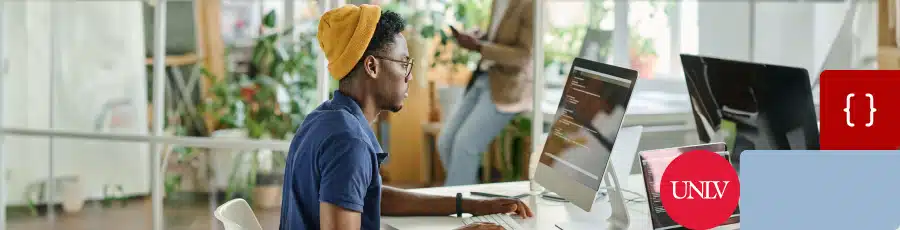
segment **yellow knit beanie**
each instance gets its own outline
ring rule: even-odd
[[[364,4],[359,6],[353,5],[346,5],[326,12],[321,16],[318,28],[317,36],[320,46],[325,54],[328,61],[328,69],[333,78],[340,80],[350,73],[354,66],[358,63],[369,44],[381,15],[381,7],[374,5],[368,5]]]

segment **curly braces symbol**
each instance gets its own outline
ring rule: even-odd
[[[846,100],[846,106],[843,111],[845,112],[846,116],[846,121],[848,126],[850,127],[854,127],[855,125],[853,122],[852,124],[850,111],[851,99],[856,95],[853,93],[851,93],[847,95]]]
[[[874,123],[874,113],[878,110],[874,106],[874,96],[870,93],[866,93],[866,97],[868,98],[870,103],[869,117],[869,121],[864,125],[867,127],[871,127]],[[851,120],[850,115],[851,99],[856,95],[853,93],[849,93],[846,98],[846,107],[842,110],[845,112],[847,125],[850,127],[855,127],[855,124]]]
[[[870,106],[869,117],[869,121],[866,125],[866,127],[871,127],[874,123],[874,113],[877,111],[875,107],[874,106],[874,97],[872,94],[868,93],[867,92],[866,97],[869,98]]]

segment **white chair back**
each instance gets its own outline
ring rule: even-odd
[[[214,213],[216,218],[223,223],[225,230],[263,230],[258,220],[250,206],[246,200],[238,198],[228,201],[217,208]]]

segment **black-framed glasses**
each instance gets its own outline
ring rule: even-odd
[[[404,64],[406,69],[406,73],[407,74],[403,75],[408,77],[411,73],[412,68],[414,64],[414,59],[412,58],[407,59],[409,60],[398,60],[386,57],[374,55],[371,55],[374,57],[380,59],[399,63]]]

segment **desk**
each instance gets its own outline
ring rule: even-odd
[[[540,198],[531,196],[521,199],[531,207],[536,216],[525,220],[517,219],[522,226],[528,229],[557,229],[554,225],[572,220],[598,219],[606,219],[609,215],[609,203],[604,199],[600,199],[592,212],[587,213],[571,204],[551,201]],[[459,227],[457,218],[453,217],[382,217],[382,229],[392,230],[423,229],[443,229],[447,230]],[[527,181],[513,182],[446,187],[437,187],[411,190],[429,194],[454,196],[458,192],[462,193],[467,196],[472,196],[467,192],[477,190],[493,190],[500,189],[525,192],[529,192],[529,184]],[[627,202],[627,207],[629,211],[630,222],[629,229],[651,229],[649,213],[649,208],[646,202]],[[646,193],[643,187],[643,175],[637,174],[628,176],[627,189],[642,195],[642,198],[646,198]],[[738,224],[721,227],[715,229],[737,229]],[[632,199],[638,197],[630,193],[624,193],[625,199]]]

